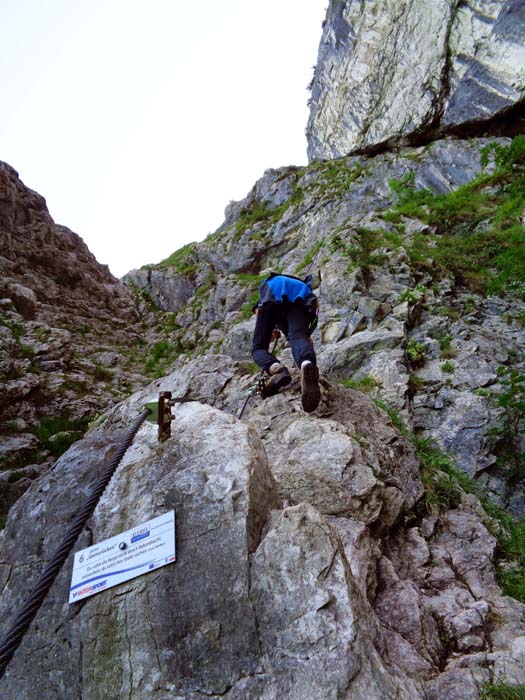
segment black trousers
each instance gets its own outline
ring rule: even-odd
[[[299,368],[304,359],[316,363],[316,358],[313,346],[308,339],[309,322],[307,312],[303,304],[285,302],[265,305],[258,310],[252,346],[252,358],[261,369],[268,370],[271,365],[278,361],[269,351],[272,333],[276,327],[286,335],[290,343],[293,357]]]

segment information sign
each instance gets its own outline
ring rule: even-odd
[[[145,523],[90,547],[75,553],[69,599],[69,603],[73,603],[148,572],[176,561],[175,540],[175,511],[171,511]]]

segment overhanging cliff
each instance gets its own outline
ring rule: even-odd
[[[310,115],[307,128],[309,160],[337,158],[359,149],[375,150],[405,144],[420,145],[436,138],[454,134],[466,136],[489,135],[512,136],[525,130],[525,44],[525,7],[521,0],[476,0],[472,2],[436,0],[382,2],[378,0],[364,3],[357,0],[334,0],[329,7],[312,84]]]

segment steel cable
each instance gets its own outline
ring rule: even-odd
[[[13,656],[58,574],[84,527],[94,510],[126,451],[131,444],[139,428],[151,410],[147,407],[134,421],[110,462],[99,479],[93,487],[86,501],[74,520],[69,530],[42,573],[36,585],[24,605],[15,618],[9,631],[5,636],[0,645],[0,678],[2,678],[9,662]]]
[[[263,369],[258,376],[256,385],[251,388],[248,393],[240,411],[238,415],[238,419],[241,419],[243,414],[250,399],[255,393],[259,390],[260,382],[265,374],[265,370]],[[270,352],[271,352],[272,356],[276,351],[277,346],[280,338],[280,334],[276,337],[274,344]]]

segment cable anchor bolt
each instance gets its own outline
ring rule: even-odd
[[[171,437],[171,424],[175,417],[174,416],[171,409],[175,405],[176,401],[172,399],[172,393],[168,391],[164,391],[159,393],[158,401],[152,402],[146,405],[151,411],[147,421],[156,423],[158,427],[158,441],[163,442]]]

